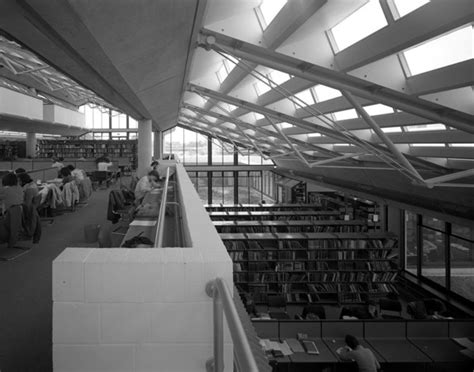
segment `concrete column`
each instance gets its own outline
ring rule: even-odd
[[[146,174],[151,162],[153,152],[152,145],[152,120],[140,120],[138,124],[138,163],[137,176],[141,178]]]
[[[154,136],[154,151],[153,155],[155,160],[160,159],[162,156],[162,132],[160,131],[155,131],[153,132]]]
[[[30,132],[26,133],[26,156],[28,157],[35,158],[36,156],[36,146],[37,144],[36,133],[33,133]]]

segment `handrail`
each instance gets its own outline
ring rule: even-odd
[[[208,372],[222,372],[224,368],[223,347],[224,349],[223,322],[223,314],[225,313],[226,318],[234,346],[237,362],[242,371],[249,372],[259,372],[258,368],[243,327],[238,314],[230,292],[225,282],[221,277],[207,283],[206,288],[206,293],[213,298],[214,350],[214,357],[206,362],[206,368]]]
[[[167,202],[168,187],[169,179],[169,166],[166,172],[166,177],[163,191],[161,201],[158,220],[157,224],[157,228],[155,236],[155,248],[161,248],[162,246],[164,230],[164,226],[165,214]]]

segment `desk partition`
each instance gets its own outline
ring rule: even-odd
[[[281,339],[290,338],[297,338],[297,333],[302,333],[306,334],[310,338],[321,338],[321,321],[308,321],[292,320],[290,321],[281,321],[279,324],[279,333]]]
[[[427,320],[423,320],[419,321],[415,320],[413,321],[407,322],[406,338],[449,338],[449,330],[448,326],[449,322],[448,320],[432,320],[434,321]]]
[[[450,320],[449,323],[449,338],[468,337],[474,337],[474,321],[470,319],[461,319],[457,320]]]
[[[364,332],[365,338],[375,339],[382,338],[394,338],[396,339],[401,338],[406,339],[406,323],[398,321],[368,321],[364,323]]]

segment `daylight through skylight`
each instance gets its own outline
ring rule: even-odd
[[[264,19],[267,27],[280,11],[287,2],[287,0],[263,0],[261,5],[260,6],[260,10]]]
[[[398,13],[399,18],[400,18],[408,14],[422,6],[430,2],[428,1],[430,0],[392,0],[396,7],[396,9]]]
[[[474,58],[473,47],[473,29],[471,25],[462,28],[414,47],[403,52],[407,62],[411,75],[415,75],[460,62],[466,60]]]
[[[370,1],[357,10],[331,29],[332,34],[337,45],[338,51],[341,51],[360,40],[368,36],[387,25],[387,21],[378,0],[370,0]]]
[[[314,88],[316,95],[317,102],[321,102],[341,96],[342,96],[341,92],[339,90],[328,87],[324,85],[316,85]]]

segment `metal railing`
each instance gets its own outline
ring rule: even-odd
[[[159,212],[156,232],[155,237],[155,247],[158,248],[162,247],[164,230],[164,226],[165,216],[167,201],[168,193],[169,173],[170,171],[168,166],[166,173],[166,177],[163,190]]]
[[[235,363],[240,371],[249,372],[259,372],[258,368],[244,329],[241,322],[231,294],[225,282],[221,277],[206,283],[206,293],[213,298],[213,329],[214,339],[213,343],[214,356],[206,362],[206,368],[207,372],[222,372],[224,369],[224,328],[223,315],[225,314],[234,346]]]

